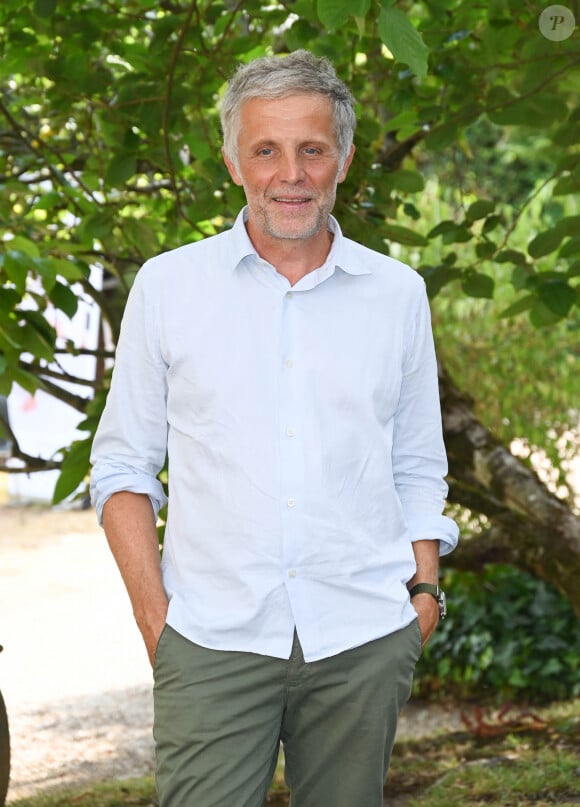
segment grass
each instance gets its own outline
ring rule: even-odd
[[[145,778],[106,782],[80,788],[50,791],[36,796],[9,802],[10,807],[62,807],[156,807],[154,780],[151,776]]]
[[[547,805],[580,805],[580,700],[531,713],[518,709],[508,713],[490,712],[471,716],[471,730],[440,735],[435,738],[399,744],[395,748],[385,794],[392,797],[406,795],[405,807],[473,807],[493,805],[504,807],[543,807]]]
[[[398,743],[395,748],[388,781],[385,788],[386,804],[395,799],[406,807],[500,807],[547,807],[555,804],[566,807],[580,804],[580,700],[555,705],[531,714],[518,708],[509,712],[473,712],[470,716],[471,730],[441,734],[435,737]],[[109,782],[63,791],[45,793],[10,803],[10,807],[156,807],[153,779],[148,778]],[[282,771],[277,770],[267,807],[285,807],[288,803]]]

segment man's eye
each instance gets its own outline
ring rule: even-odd
[[[264,148],[260,149],[259,154],[262,156],[269,156],[273,153],[273,149],[269,148]]]
[[[312,156],[318,154],[318,149],[317,149],[313,147],[307,147],[303,150],[307,155]]]

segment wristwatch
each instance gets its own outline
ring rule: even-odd
[[[446,598],[445,593],[438,585],[427,583],[417,583],[409,591],[409,595],[411,599],[416,595],[422,593],[427,593],[433,596],[437,602],[439,609],[439,614],[440,620],[444,620],[447,614],[446,605]]]

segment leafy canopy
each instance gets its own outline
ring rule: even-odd
[[[51,308],[73,316],[81,293],[94,300],[115,343],[125,297],[140,263],[155,253],[212,234],[229,225],[243,202],[240,190],[232,185],[220,157],[221,140],[215,102],[236,65],[263,54],[305,48],[331,59],[358,99],[357,157],[336,209],[346,234],[376,249],[409,259],[422,272],[431,295],[449,303],[441,313],[468,299],[498,304],[503,317],[544,329],[577,321],[580,238],[576,195],[580,187],[580,115],[576,106],[579,56],[575,37],[557,43],[544,38],[538,28],[539,5],[512,0],[475,4],[467,0],[433,0],[429,3],[381,0],[300,0],[282,3],[227,0],[77,0],[4,0],[0,9],[0,225],[2,232],[0,263],[0,394],[7,395],[15,382],[32,392],[41,387],[88,415],[83,425],[90,441],[108,382],[102,363],[109,353],[98,350],[99,370],[90,395],[63,390],[59,357],[80,349],[59,339],[44,315]],[[81,441],[67,450],[56,498],[67,496],[87,473],[88,441]],[[496,148],[525,155],[520,174],[506,182],[498,166]],[[454,309],[448,316],[460,347],[466,323]],[[489,161],[475,169],[480,141],[487,131]],[[100,266],[108,280],[104,291],[91,281],[90,267]],[[15,454],[29,467],[51,467],[19,450],[16,436]],[[565,400],[561,402],[563,426],[571,420]]]

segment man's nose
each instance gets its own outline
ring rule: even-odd
[[[304,176],[304,169],[301,156],[293,152],[286,152],[282,154],[279,165],[279,179],[286,182],[292,183],[296,183],[302,180]]]

